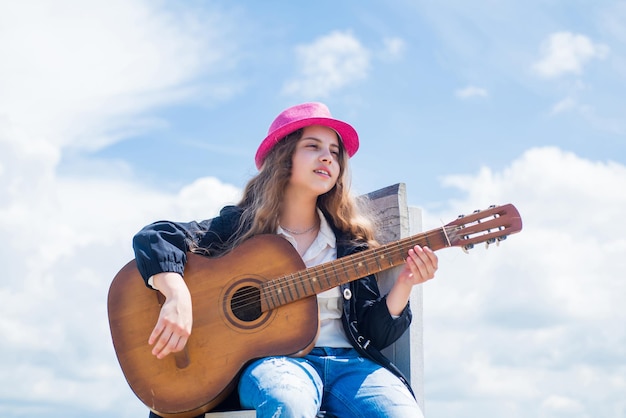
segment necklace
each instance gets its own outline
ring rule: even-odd
[[[281,225],[280,226],[281,228],[290,234],[295,235],[302,235],[312,231],[313,230],[318,226],[318,223],[317,222],[312,225],[312,226],[305,230],[301,231],[297,231],[291,230]]]

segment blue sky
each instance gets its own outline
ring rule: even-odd
[[[247,180],[255,173],[253,157],[273,118],[286,107],[305,101],[325,101],[334,115],[353,124],[361,136],[361,148],[351,161],[355,194],[401,182],[406,183],[410,205],[422,208],[424,229],[433,229],[461,214],[496,203],[515,203],[524,218],[524,230],[496,249],[475,248],[468,256],[456,249],[441,250],[438,277],[424,286],[425,406],[428,418],[477,417],[625,417],[626,347],[625,311],[626,229],[620,222],[626,204],[626,1],[375,1],[265,2],[108,0],[0,2],[0,230],[5,239],[0,256],[5,275],[0,281],[0,416],[12,418],[40,414],[52,417],[141,417],[145,410],[126,385],[112,350],[106,314],[106,294],[113,275],[132,257],[131,238],[141,226],[161,218],[184,220],[211,218],[224,203],[236,201]]]

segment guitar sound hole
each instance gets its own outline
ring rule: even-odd
[[[260,291],[258,288],[250,286],[246,286],[237,290],[234,294],[231,300],[231,308],[233,313],[239,320],[248,322],[256,320],[261,316]]]

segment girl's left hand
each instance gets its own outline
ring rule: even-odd
[[[419,284],[423,283],[433,278],[438,267],[438,258],[430,248],[425,247],[416,246],[409,250],[404,267],[398,276],[387,297],[387,304],[390,314],[395,315],[400,315],[405,308],[409,300],[413,286]]]
[[[417,245],[414,248],[410,249],[403,269],[400,273],[397,280],[399,284],[414,285],[426,282],[434,277],[438,267],[438,257],[430,248]]]

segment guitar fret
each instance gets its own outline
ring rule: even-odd
[[[356,259],[355,259],[351,266],[355,272],[356,276],[359,277],[360,277],[361,274],[360,269],[362,266],[362,262],[360,261],[357,262]]]
[[[348,282],[351,278],[351,277],[348,273],[345,262],[340,262],[341,268],[342,266],[343,274]]]
[[[333,276],[335,280],[335,286],[337,286],[341,284],[341,281],[340,281],[337,273],[336,266],[335,264],[332,264],[331,267],[333,271]]]
[[[291,285],[292,282],[287,281],[287,279],[285,279],[286,283],[286,289],[289,295],[289,302],[291,302],[295,300],[295,299],[292,292]],[[293,275],[292,275],[289,277],[293,277]]]
[[[315,294],[316,292],[314,281],[310,273],[311,272],[306,272],[301,275],[304,292],[305,296],[310,296],[311,294]],[[308,283],[308,287],[306,286]]]
[[[302,286],[302,290],[304,291],[303,282],[301,276],[302,278],[302,274],[300,274],[297,276],[299,279],[299,280],[294,282],[294,289],[296,293],[298,299],[302,298],[299,290],[299,287]]]
[[[294,301],[294,299],[292,291],[292,283],[293,273],[292,275],[286,276],[284,282],[285,280],[285,284],[284,293],[286,298],[288,302],[290,302]]]
[[[390,266],[392,266],[389,256],[390,255],[388,251],[383,251],[383,254],[381,254],[380,260],[386,263]],[[383,269],[382,265],[381,268],[382,269]]]
[[[313,289],[313,293],[315,293],[316,294],[320,292],[321,288],[321,284],[319,278],[318,271],[317,267],[315,267],[310,269],[308,275],[307,274],[308,279],[310,282]]]
[[[403,263],[406,256],[405,249],[401,246],[399,242],[397,242],[393,245],[397,248],[398,256],[397,264],[400,264],[402,261]]]
[[[315,279],[313,278],[311,278],[308,282],[311,288],[311,293],[315,294],[316,292],[315,285],[314,287]]]
[[[279,303],[280,301],[281,295],[284,300],[284,303],[288,303],[288,301],[286,297],[284,292],[283,285],[280,283],[282,279],[284,282],[284,277],[282,277],[277,280],[277,286],[276,290],[278,295]]]
[[[274,292],[268,292],[269,297],[271,301],[271,308],[273,309],[277,307],[278,306],[278,302],[275,298],[274,296]]]
[[[378,271],[382,270],[382,266],[381,266],[379,257],[377,256],[376,256],[373,258],[376,263],[379,270]],[[377,253],[378,253],[378,249],[374,252]]]
[[[324,272],[323,275],[326,280],[328,288],[329,289],[333,287],[332,283],[329,276],[327,272]]]

